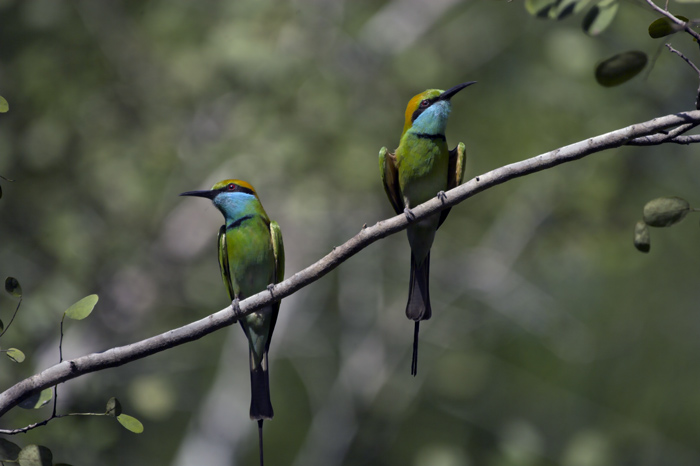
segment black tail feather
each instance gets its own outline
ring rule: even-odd
[[[409,294],[406,310],[406,314],[408,318],[415,321],[412,359],[411,370],[411,375],[415,376],[417,372],[418,346],[419,324],[421,320],[429,320],[432,314],[429,293],[429,280],[430,252],[428,254],[421,264],[418,265],[413,254],[411,256],[411,268]]]
[[[267,353],[265,353],[263,359],[260,364],[256,365],[251,350],[250,358],[251,366],[250,370],[251,376],[251,395],[250,418],[254,420],[272,419],[274,415],[270,397],[269,374],[267,368]]]
[[[409,295],[406,310],[406,314],[408,318],[415,321],[426,320],[430,319],[432,314],[429,293],[429,282],[430,252],[420,265],[418,265],[413,254],[411,256],[411,267],[409,291]]]
[[[414,335],[413,348],[411,368],[411,375],[415,376],[417,373],[417,368],[418,346],[418,341],[419,329],[420,321],[416,321],[414,328]]]
[[[263,419],[259,419],[258,422],[259,444],[259,456],[260,466],[264,466],[263,453],[263,434],[262,430],[263,424]]]

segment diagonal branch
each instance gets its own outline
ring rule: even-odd
[[[584,140],[534,157],[498,168],[476,177],[446,193],[442,200],[437,197],[412,209],[415,218],[411,222],[417,221],[461,202],[480,192],[513,179],[537,172],[605,150],[635,143],[646,137],[668,136],[667,128],[682,127],[676,131],[674,140],[691,126],[700,125],[700,109],[668,115]],[[232,307],[228,307],[192,323],[135,343],[61,362],[12,386],[0,394],[0,417],[32,393],[78,377],[85,374],[119,366],[197,339],[236,322]],[[410,224],[406,215],[401,214],[368,227],[363,227],[359,233],[318,261],[271,288],[239,302],[241,315],[246,315],[287,296],[319,279],[351,257],[374,242],[405,229]],[[688,143],[700,142],[696,137],[688,136]],[[661,142],[681,142],[673,140],[665,140]]]

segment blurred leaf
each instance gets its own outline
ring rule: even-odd
[[[550,10],[558,4],[560,0],[525,0],[525,8],[531,15],[542,18],[546,18],[550,15]]]
[[[617,12],[619,5],[618,0],[604,0],[590,9],[584,18],[582,25],[583,30],[588,34],[594,36],[599,34],[605,30],[612,22]]]
[[[590,0],[563,0],[557,4],[555,8],[551,8],[549,11],[549,17],[552,19],[560,20],[564,19],[573,14],[577,14],[587,6]]]
[[[125,428],[130,431],[134,433],[142,433],[144,429],[143,424],[137,419],[131,416],[125,414],[121,414],[117,416],[118,422]]]
[[[21,449],[19,446],[3,438],[0,438],[0,461],[16,461]]]
[[[52,454],[49,449],[43,446],[35,445],[28,445],[20,451],[18,458],[20,466],[52,466]]]
[[[5,283],[5,290],[12,295],[16,297],[21,298],[22,294],[22,290],[20,285],[17,279],[13,277],[7,277]]]
[[[10,348],[6,351],[6,355],[13,361],[17,363],[21,363],[25,360],[25,356],[23,352],[20,350],[16,348]]]
[[[638,221],[635,226],[634,235],[634,245],[636,249],[647,254],[650,250],[650,234],[648,226],[642,221]]]
[[[64,315],[72,319],[77,320],[81,320],[89,316],[98,301],[99,298],[97,294],[92,294],[82,299],[74,304],[65,311]]]
[[[106,414],[110,416],[116,417],[122,414],[122,408],[120,403],[118,399],[112,396],[108,401],[106,407]]]
[[[675,224],[681,221],[687,214],[690,210],[690,204],[685,200],[678,197],[662,197],[650,201],[644,206],[643,213],[644,222],[649,226],[658,227],[667,227]]]
[[[5,98],[1,96],[0,97],[0,113],[6,113],[9,109],[9,104]]]
[[[663,17],[654,21],[650,24],[648,29],[649,35],[653,38],[660,38],[665,36],[670,35],[682,30],[680,26],[673,22],[667,17]],[[688,23],[688,18],[678,15],[676,17]]]
[[[37,409],[43,406],[51,400],[53,396],[52,390],[50,387],[39,392],[36,392],[31,395],[18,404],[20,408],[27,409]]]
[[[614,56],[598,64],[595,71],[595,76],[598,83],[605,87],[612,87],[623,83],[629,80],[638,74],[645,66],[647,62],[647,57],[644,52],[636,51],[628,51]]]

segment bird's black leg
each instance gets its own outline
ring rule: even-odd
[[[231,304],[231,305],[234,316],[238,319],[242,317],[242,312],[239,303],[239,298],[235,297]]]
[[[273,296],[274,296],[273,291],[275,284],[271,283],[267,285],[267,291]]]
[[[406,207],[405,206],[404,213],[406,217],[409,222],[415,220],[415,216],[411,210],[410,208]]]
[[[442,190],[437,193],[438,200],[439,198],[440,200],[440,201],[444,203],[447,199],[447,197],[445,191]]]

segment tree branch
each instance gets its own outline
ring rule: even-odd
[[[461,202],[480,192],[510,180],[576,160],[597,152],[625,145],[640,145],[640,141],[661,138],[660,142],[680,142],[677,135],[700,123],[700,110],[667,115],[591,138],[521,161],[492,170],[446,192],[442,200],[437,197],[412,209],[415,218],[410,222],[415,222]],[[0,417],[31,394],[85,374],[122,365],[197,339],[236,322],[232,307],[228,307],[192,323],[135,343],[61,362],[12,386],[0,394]],[[270,289],[247,298],[239,303],[241,315],[247,315],[275,301],[288,296],[317,280],[360,251],[376,241],[405,229],[410,223],[406,215],[401,214],[368,227],[363,227],[359,233],[318,261]],[[700,142],[695,136],[685,136],[690,139],[683,143]],[[678,126],[674,137],[668,138],[673,132],[664,131]]]

